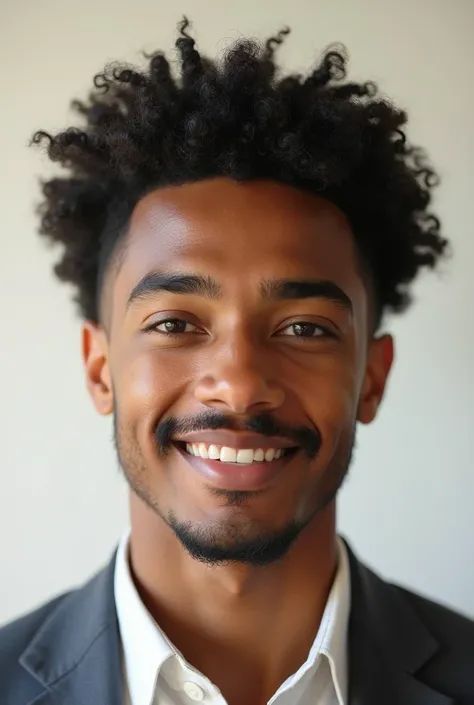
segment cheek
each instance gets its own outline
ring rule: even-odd
[[[158,354],[148,351],[136,352],[122,359],[120,366],[120,370],[115,376],[115,387],[122,416],[126,417],[129,423],[136,425],[142,422],[156,421],[167,409],[179,393],[180,385],[179,381],[182,377],[182,371],[174,365],[159,358]]]
[[[323,440],[324,455],[331,455],[338,444],[341,436],[346,433],[348,429],[352,429],[356,419],[358,402],[358,386],[357,375],[353,365],[346,359],[340,359],[327,360],[325,364],[320,366],[308,375],[299,395],[304,402],[306,414],[319,429]]]

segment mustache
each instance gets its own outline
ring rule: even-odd
[[[269,437],[278,436],[292,441],[303,450],[310,459],[315,458],[322,444],[322,439],[318,428],[293,427],[279,421],[268,411],[252,417],[238,425],[230,418],[224,414],[213,410],[209,410],[201,414],[178,419],[174,417],[169,417],[158,424],[155,433],[158,450],[164,454],[168,453],[172,446],[172,440],[174,435],[212,430],[248,431]]]

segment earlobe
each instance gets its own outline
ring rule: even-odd
[[[88,321],[84,321],[82,328],[82,354],[86,376],[87,387],[97,411],[103,415],[108,415],[112,413],[114,405],[109,363],[108,344],[104,329],[98,324]]]
[[[367,424],[371,423],[375,418],[384,395],[386,385],[392,365],[394,356],[394,342],[392,337],[387,334],[379,338],[373,339],[369,344],[368,355],[366,369],[359,400],[357,419],[360,423]]]

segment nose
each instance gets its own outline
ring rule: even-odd
[[[195,398],[203,405],[237,415],[245,415],[266,412],[277,409],[284,403],[285,393],[272,369],[267,351],[261,350],[249,339],[242,336],[238,341],[234,338],[219,350],[214,350],[211,359],[207,361],[194,388]]]

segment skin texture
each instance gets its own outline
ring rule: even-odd
[[[273,181],[236,182],[220,178],[153,191],[140,201],[133,212],[119,267],[107,278],[107,328],[86,322],[83,329],[83,353],[88,389],[100,414],[115,414],[117,454],[130,487],[131,537],[130,561],[135,583],[148,609],[183,655],[220,688],[229,703],[264,703],[304,660],[318,628],[336,568],[335,496],[348,470],[356,423],[370,423],[378,411],[394,355],[391,336],[372,337],[370,326],[371,301],[349,223],[341,212],[328,201]],[[156,427],[169,417],[182,420],[212,412],[227,420],[227,428],[242,430],[249,420],[265,413],[288,429],[304,429],[320,435],[321,445],[314,458],[301,451],[259,492],[237,493],[230,487],[218,490],[204,481],[172,445],[165,454],[156,441]],[[126,307],[131,292],[147,273],[166,270],[211,276],[222,289],[219,297],[156,291]],[[261,296],[261,279],[320,280],[333,282],[350,298],[352,310],[328,299],[268,300]],[[262,536],[275,541],[293,526],[292,538],[280,543],[280,554],[262,566],[254,565],[245,552]],[[217,546],[228,562],[193,559],[176,529],[185,522],[189,534],[206,547]],[[144,328],[176,317],[190,324],[174,339]],[[292,323],[314,324],[310,338],[296,335]]]

